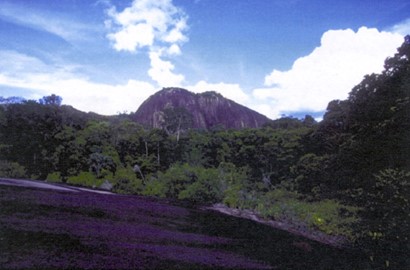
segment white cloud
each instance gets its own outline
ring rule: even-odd
[[[404,36],[410,34],[410,18],[409,18],[395,25],[389,29],[387,30],[391,32],[400,34]]]
[[[26,71],[28,68],[33,71],[44,71],[48,68],[44,63],[37,58],[9,50],[2,50],[0,53],[0,59],[2,59],[0,62],[0,70],[4,73],[10,73],[14,74],[19,72]]]
[[[265,77],[265,88],[253,89],[253,97],[266,104],[270,105],[269,117],[276,118],[285,112],[309,111],[316,112],[325,110],[329,101],[336,99],[345,99],[353,87],[361,81],[364,75],[372,73],[377,73],[382,71],[385,58],[394,54],[403,41],[403,35],[386,32],[381,32],[376,29],[370,29],[363,27],[356,32],[350,29],[342,30],[330,30],[324,33],[321,40],[321,45],[310,54],[295,61],[291,69],[287,71],[274,70]]]
[[[123,84],[114,85],[92,82],[86,77],[78,73],[67,64],[64,68],[56,67],[61,65],[47,64],[37,58],[13,51],[0,51],[0,57],[2,60],[0,63],[0,96],[2,87],[14,87],[28,90],[25,98],[37,100],[45,95],[56,94],[63,97],[63,103],[71,105],[80,110],[85,111],[91,111],[105,115],[111,115],[126,111],[131,112],[136,111],[142,102],[158,90],[152,84],[142,81],[130,80]],[[215,91],[221,93],[222,95],[239,103],[245,105],[250,101],[250,97],[242,90],[239,84],[219,83],[209,83],[201,81],[191,86],[186,85],[182,86],[191,91],[197,93],[208,91]],[[153,67],[157,67],[157,69],[151,68],[149,72],[151,76],[155,78],[163,85],[172,85],[181,86],[183,79],[182,75],[175,76],[172,72],[173,66],[170,62],[163,61],[156,52],[151,52],[150,55]]]
[[[180,55],[181,53],[180,47],[178,45],[174,44],[170,46],[166,51],[168,55]]]
[[[155,81],[162,87],[173,86],[180,86],[184,80],[184,76],[180,74],[175,74],[171,71],[174,69],[174,65],[171,62],[162,60],[160,52],[150,52],[149,55],[151,63],[151,67],[148,72],[149,76]]]
[[[26,5],[23,6],[13,3],[4,2],[0,4],[0,18],[13,23],[50,33],[57,36],[67,41],[73,41],[84,40],[93,35],[91,34],[99,31],[98,27],[88,24],[83,24],[72,20],[66,17],[62,14],[57,15],[38,10],[31,8]]]
[[[116,33],[110,34],[107,36],[111,39],[113,39],[117,42],[114,43],[114,48],[119,51],[123,50],[128,51],[134,51],[138,48],[141,48],[147,46],[152,46],[154,41],[154,35],[152,27],[146,24],[141,24],[135,25],[131,25],[123,30]]]
[[[165,42],[172,43],[184,42],[188,40],[188,39],[183,33],[185,29],[187,29],[186,19],[183,18],[183,19],[178,20],[175,24],[174,28],[170,30],[168,34],[167,32],[163,38],[163,39]]]
[[[92,82],[87,78],[65,70],[62,70],[53,66],[47,65],[40,60],[36,58],[10,51],[0,51],[0,57],[11,65],[0,65],[0,86],[21,88],[30,90],[25,98],[32,99],[38,99],[46,95],[55,94],[62,96],[64,104],[69,104],[82,111],[92,111],[100,114],[111,115],[126,111],[131,112],[136,111],[141,103],[156,91],[154,86],[146,82],[131,80],[123,84],[114,85]]]
[[[113,47],[118,51],[136,52],[144,49],[148,50],[151,63],[151,67],[148,72],[149,76],[161,86],[179,86],[184,79],[183,75],[173,73],[174,66],[170,61],[162,60],[167,56],[181,55],[180,45],[188,40],[184,32],[187,30],[187,16],[183,10],[173,5],[172,0],[158,0],[154,1],[148,0],[134,0],[131,6],[118,13],[114,6],[110,8],[107,13],[110,19],[106,21],[106,25],[111,32],[106,36],[113,42]]]
[[[198,83],[192,86],[187,86],[187,88],[191,91],[196,93],[200,93],[208,91],[215,91],[219,93],[225,97],[243,105],[247,104],[248,101],[249,103],[250,98],[241,88],[239,84],[229,84],[221,82],[219,83],[210,83],[203,81],[199,81]]]

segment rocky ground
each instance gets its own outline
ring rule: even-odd
[[[216,204],[212,206],[204,207],[202,209],[216,211],[225,214],[233,216],[252,220],[256,222],[270,226],[277,229],[286,231],[291,233],[295,235],[299,235],[306,238],[328,245],[335,247],[342,247],[348,245],[348,241],[344,237],[340,236],[329,235],[324,233],[320,231],[309,228],[304,224],[297,224],[284,221],[266,220],[256,213],[249,210],[243,209],[230,208],[223,204]]]
[[[93,193],[85,190],[70,191],[42,189],[31,187],[0,185],[0,269],[7,269],[244,269],[363,269],[364,258],[355,251],[333,247],[252,221],[171,201],[135,196],[125,196]]]

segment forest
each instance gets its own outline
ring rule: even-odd
[[[107,116],[81,112],[68,105],[61,105],[62,98],[53,94],[36,101],[13,97],[0,97],[0,177],[37,179],[98,188],[106,188],[118,193],[161,197],[188,201],[198,205],[221,203],[233,208],[253,210],[263,218],[289,222],[342,237],[348,246],[365,252],[373,269],[402,269],[410,264],[410,141],[410,36],[407,36],[395,56],[386,59],[383,73],[366,75],[362,81],[352,89],[347,99],[331,101],[321,122],[316,122],[309,114],[303,119],[287,117],[272,121],[259,129],[228,130],[220,126],[209,130],[192,129],[176,130],[174,126],[177,113],[170,113],[164,128],[148,129],[131,120],[130,114]]]

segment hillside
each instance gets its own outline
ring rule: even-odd
[[[221,95],[215,92],[208,92],[196,94],[184,89],[178,88],[165,88],[150,97],[143,103],[132,117],[132,119],[139,123],[149,127],[159,128],[166,124],[167,112],[179,110],[179,114],[184,113],[189,123],[187,127],[193,128],[208,129],[217,126],[236,129],[245,128],[257,128],[268,122],[268,118],[254,111],[231,100],[225,98]]]
[[[228,216],[215,212],[189,208],[176,204],[171,201],[144,197],[110,195],[78,190],[64,191],[8,186],[0,185],[0,222],[2,226],[0,233],[0,269],[302,269],[351,269],[363,261],[363,257],[348,250],[338,249],[328,246],[247,220]]]

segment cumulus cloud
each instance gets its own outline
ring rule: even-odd
[[[410,18],[405,20],[404,21],[399,23],[395,25],[389,29],[387,29],[391,32],[397,33],[403,35],[403,36],[408,35],[410,34]]]
[[[171,62],[162,60],[160,52],[150,52],[149,55],[151,63],[151,67],[148,72],[149,76],[155,81],[162,87],[171,86],[180,86],[183,80],[184,80],[184,76],[180,74],[175,74],[171,71],[174,69],[174,65]]]
[[[154,86],[146,82],[131,80],[123,84],[112,85],[94,82],[90,81],[87,77],[81,76],[66,69],[61,69],[51,65],[46,64],[39,59],[12,51],[0,51],[0,57],[9,65],[0,65],[0,87],[13,87],[32,90],[29,95],[24,97],[31,99],[38,99],[46,95],[55,94],[63,97],[63,103],[71,105],[80,110],[85,111],[92,111],[100,114],[111,115],[126,111],[131,112],[136,111],[141,103],[156,91]]]
[[[181,44],[189,40],[185,33],[188,28],[187,23],[187,16],[183,10],[173,5],[172,0],[160,0],[156,1],[146,0],[134,0],[130,6],[121,11],[117,11],[115,7],[111,7],[108,12],[109,18],[105,23],[111,32],[108,37],[117,51],[126,51],[132,53],[146,51],[150,60],[150,67],[148,71],[149,77],[161,87],[177,86],[184,87],[196,93],[207,91],[215,91],[239,103],[244,104],[249,100],[249,96],[240,88],[239,84],[215,83],[208,83],[204,81],[200,81],[194,85],[190,86],[184,84],[185,80],[184,75],[175,72],[175,65],[168,59],[181,54]]]
[[[174,44],[170,46],[166,51],[167,54],[170,55],[180,55],[181,53],[180,47],[178,45]]]
[[[118,84],[114,85],[94,82],[85,76],[76,71],[76,68],[66,63],[63,68],[58,64],[45,63],[38,58],[14,51],[6,50],[1,50],[0,55],[0,94],[1,96],[1,89],[13,87],[21,89],[27,89],[27,94],[23,97],[31,99],[37,100],[46,95],[56,94],[63,97],[63,103],[71,105],[80,110],[85,111],[91,111],[105,115],[111,115],[126,111],[131,112],[136,111],[142,102],[159,89],[147,82],[133,80],[129,80],[122,84]],[[197,93],[208,91],[215,91],[220,93],[224,96],[237,102],[246,105],[251,99],[238,84],[218,83],[208,83],[204,81],[200,81],[194,85],[183,85],[182,87]],[[161,70],[150,69],[151,76],[155,77],[158,76],[157,80],[166,82],[173,81],[173,85],[179,86],[183,78],[172,74],[173,65],[169,62],[162,60],[155,52],[151,52],[150,57],[152,61],[159,61],[151,65],[157,67],[162,66]]]
[[[336,99],[345,99],[352,88],[362,80],[364,75],[372,73],[377,73],[382,71],[385,58],[394,54],[397,48],[403,41],[403,35],[387,32],[381,32],[376,29],[362,27],[356,32],[350,29],[342,30],[330,30],[324,33],[321,39],[321,45],[310,54],[296,60],[290,70],[284,71],[274,70],[265,77],[265,88],[253,89],[253,97],[259,100],[266,105],[261,105],[270,117],[277,118],[283,113],[306,111],[317,112],[324,111],[329,101]],[[269,113],[267,109],[266,104],[270,105]]]
[[[188,40],[185,32],[187,29],[187,16],[183,10],[173,5],[172,0],[158,0],[154,1],[148,0],[134,0],[131,6],[126,8],[122,11],[118,12],[115,7],[111,7],[108,11],[109,19],[105,22],[111,32],[107,36],[113,43],[113,47],[118,51],[138,52],[144,49],[148,50],[151,66],[148,72],[149,76],[161,86],[178,86],[184,80],[184,76],[173,73],[174,65],[169,61],[163,60],[163,58],[181,54],[180,45]]]
[[[171,0],[158,0],[154,1],[148,0],[134,0],[131,6],[126,8],[122,12],[117,12],[115,7],[111,7],[108,12],[110,19],[108,25],[111,25],[113,32],[108,34],[108,38],[114,42],[114,47],[118,50],[123,50],[133,52],[142,48],[151,46],[155,43],[164,46],[184,42],[188,39],[183,32],[187,29],[186,19],[187,21],[187,16],[181,9],[174,6]]]
[[[152,46],[154,41],[154,34],[151,27],[146,24],[140,24],[136,25],[132,25],[114,34],[110,34],[108,38],[115,39],[114,48],[119,51],[123,50],[130,51],[135,51],[137,47]]]
[[[221,82],[219,83],[208,83],[204,81],[200,81],[194,85],[186,87],[191,91],[196,93],[200,93],[208,91],[215,91],[219,93],[225,97],[230,99],[238,103],[242,104],[246,104],[250,101],[250,97],[242,90],[239,84],[230,84]]]

